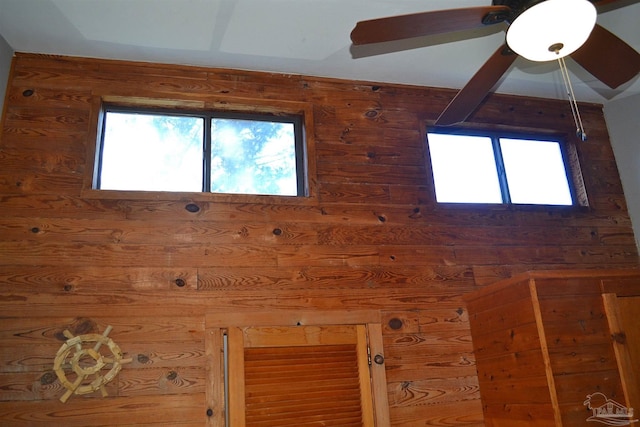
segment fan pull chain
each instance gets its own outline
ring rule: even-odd
[[[560,57],[558,60],[562,76],[567,94],[568,95],[572,113],[576,127],[576,134],[578,138],[583,141],[587,141],[587,136],[583,126],[577,103],[566,65],[564,57]]]

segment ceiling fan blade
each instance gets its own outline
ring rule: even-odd
[[[435,125],[446,126],[464,121],[475,109],[482,101],[502,76],[509,68],[518,56],[508,48],[506,44],[495,51],[494,53],[476,73],[471,79],[458,93],[448,105],[435,122]]]
[[[478,28],[490,24],[502,22],[508,15],[511,10],[508,6],[487,6],[434,11],[376,19],[358,22],[351,33],[351,40],[356,45],[384,42],[416,37],[453,32]],[[489,22],[482,20],[488,15],[490,16]]]
[[[575,61],[597,78],[611,88],[614,89],[636,76],[640,71],[640,54],[634,49],[622,40],[601,26],[596,24],[590,36],[583,46],[570,55]]]

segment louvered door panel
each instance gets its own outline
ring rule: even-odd
[[[234,381],[240,387],[230,390],[231,398],[239,398],[242,393],[244,413],[242,417],[232,417],[232,426],[243,425],[252,427],[317,426],[356,427],[373,426],[371,402],[371,392],[366,351],[366,332],[364,326],[333,326],[327,327],[246,328],[230,333],[230,340],[243,338],[242,350],[238,343],[230,343],[230,347],[236,351],[230,354],[230,375],[243,375],[243,381]],[[236,411],[241,411],[240,405],[236,405]],[[240,359],[243,365],[240,373]]]
[[[248,426],[309,425],[362,426],[360,393],[356,344],[295,347],[251,348],[245,349],[245,391],[246,421]]]

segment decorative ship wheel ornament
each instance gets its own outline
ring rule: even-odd
[[[72,394],[82,395],[100,390],[103,397],[108,395],[104,385],[112,381],[119,372],[123,364],[131,362],[131,359],[124,359],[120,348],[108,335],[113,328],[109,325],[102,335],[98,334],[87,334],[75,336],[66,329],[63,334],[69,339],[59,348],[54,361],[54,371],[62,384],[67,390],[60,400],[64,404]],[[108,346],[112,356],[105,356],[99,350],[103,345]],[[64,370],[71,368],[70,377]],[[103,372],[107,369],[109,369],[104,375]]]

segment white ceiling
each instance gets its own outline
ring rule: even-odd
[[[357,47],[351,45],[349,35],[356,21],[424,11],[490,5],[490,0],[17,0],[0,0],[0,33],[15,51],[244,69],[381,82],[387,82],[460,89],[504,41],[504,26],[495,26],[453,35],[429,37]],[[496,92],[550,98],[565,98],[562,79],[555,63],[533,63],[519,58],[497,86]],[[567,61],[571,70],[573,87],[579,101],[599,103],[640,93],[640,76],[615,90],[609,89],[572,61]],[[597,22],[640,51],[640,3],[633,0],[619,0],[628,6],[601,13]]]

